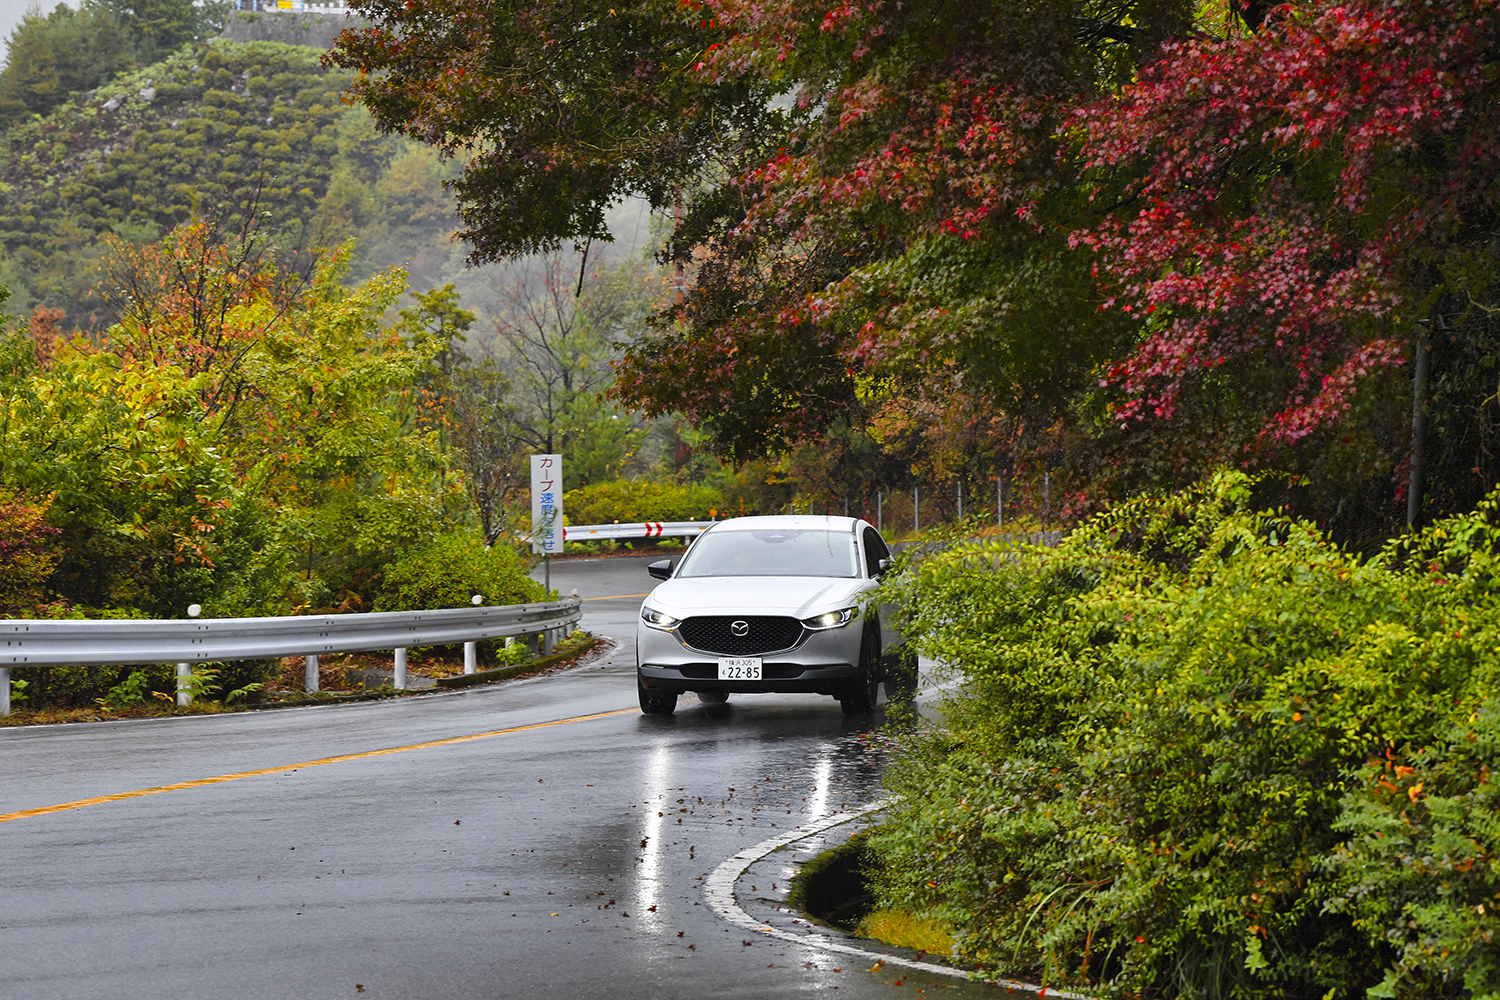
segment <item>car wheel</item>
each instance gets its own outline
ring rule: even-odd
[[[711,705],[718,705],[726,703],[729,696],[727,692],[707,692],[701,691],[695,693],[700,702]]]
[[[860,717],[872,715],[876,708],[881,680],[879,666],[879,624],[873,624],[866,628],[861,648],[858,678],[838,697],[845,716]]]
[[[669,716],[674,713],[678,695],[673,692],[652,691],[647,689],[638,681],[638,697],[640,708],[643,714],[655,716]]]

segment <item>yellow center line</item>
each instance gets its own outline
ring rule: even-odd
[[[629,595],[620,595],[597,597],[581,598],[585,601],[598,600],[611,600],[637,598],[645,598],[648,594],[633,594]]]
[[[605,718],[635,712],[634,707],[559,720],[514,727],[403,746],[361,752],[181,782],[84,799],[43,807],[0,814],[0,823],[80,808],[96,804],[121,801],[173,791],[188,789],[253,777],[416,750],[450,745],[497,736]]]

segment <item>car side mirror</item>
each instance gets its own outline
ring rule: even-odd
[[[877,561],[876,577],[882,576],[891,569],[894,564],[892,559],[888,558],[882,558]]]
[[[648,564],[648,573],[654,578],[662,580],[666,580],[670,579],[673,568],[673,560],[667,559]]]

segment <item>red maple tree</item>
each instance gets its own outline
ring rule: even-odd
[[[1497,40],[1496,5],[1488,0],[1418,3],[1395,0],[1283,5],[1260,34],[1220,41],[1198,39],[1168,43],[1138,81],[1075,112],[1068,125],[1079,132],[1084,167],[1100,198],[1118,201],[1101,224],[1075,234],[1074,242],[1097,250],[1104,308],[1131,314],[1139,324],[1139,343],[1103,376],[1128,394],[1114,415],[1123,422],[1171,419],[1185,382],[1241,358],[1294,373],[1281,398],[1268,401],[1261,434],[1272,443],[1293,444],[1345,418],[1358,387],[1404,361],[1432,294],[1446,280],[1432,269],[1433,253],[1473,236],[1473,223],[1494,218],[1496,82],[1491,59]]]

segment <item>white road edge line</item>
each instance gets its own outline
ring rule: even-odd
[[[859,948],[811,935],[800,936],[757,921],[738,905],[734,888],[740,876],[752,865],[778,849],[887,807],[892,800],[883,799],[855,810],[838,813],[763,841],[738,853],[717,866],[704,882],[705,899],[716,915],[742,928],[798,945],[864,958],[938,975],[968,979],[969,973],[954,968]],[[1068,1000],[1093,1000],[1083,995],[1012,980],[985,980],[995,985]]]

